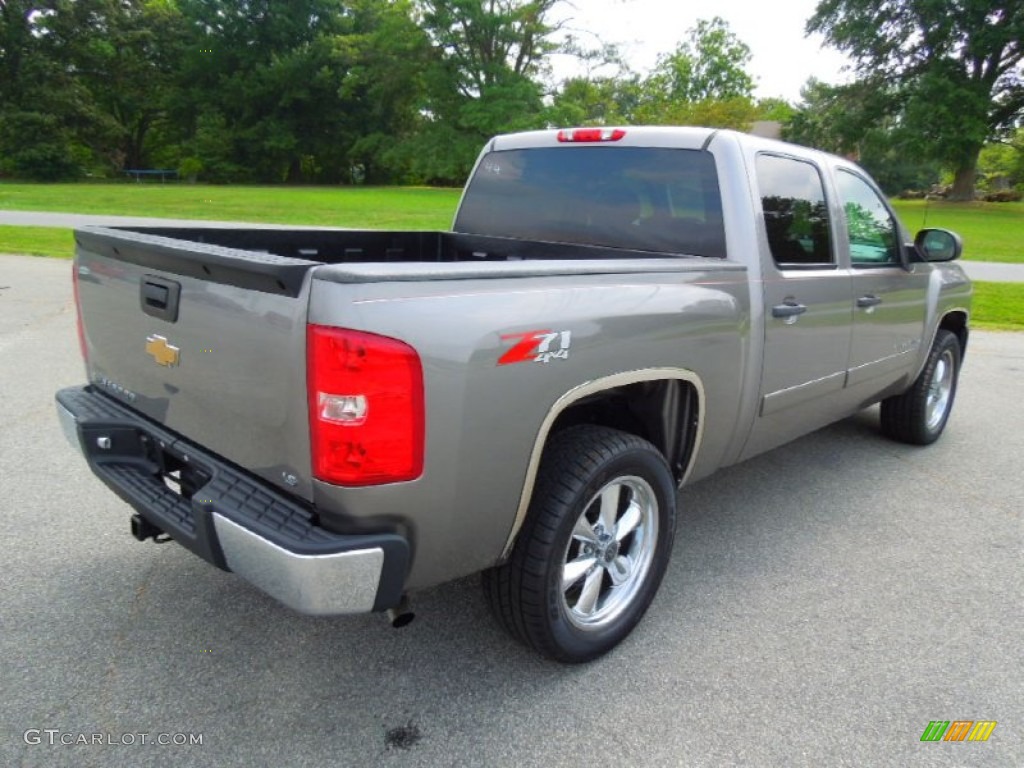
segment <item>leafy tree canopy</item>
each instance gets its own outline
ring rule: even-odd
[[[756,105],[752,98],[754,82],[746,68],[750,60],[750,48],[733,34],[725,21],[717,17],[710,20],[702,20],[686,32],[686,38],[672,53],[661,56],[652,72],[644,77],[631,72],[614,48],[603,50],[605,60],[618,70],[614,74],[575,78],[566,82],[555,96],[548,114],[549,123],[560,125],[628,123],[670,125],[702,125],[746,130],[754,120],[785,118],[789,106],[780,100],[768,100]]]
[[[898,119],[909,135],[917,136],[914,148],[919,155],[946,163],[955,169],[954,197],[972,198],[979,152],[987,140],[1012,128],[1024,112],[1024,0],[821,0],[807,26],[808,32],[821,32],[828,42],[853,57],[863,83],[892,96],[885,111]]]
[[[659,92],[667,99],[691,102],[702,102],[717,99],[752,98],[754,80],[746,70],[751,58],[750,48],[736,36],[722,18],[715,17],[710,20],[699,20],[696,26],[687,31],[688,38],[670,54],[661,56],[648,82],[648,87]]]
[[[539,77],[545,68],[545,56],[557,48],[552,37],[558,26],[549,19],[556,0],[419,0],[422,25],[435,47],[425,72],[425,97],[421,130],[402,147],[415,174],[429,181],[459,183],[466,177],[483,143],[496,133],[542,127],[544,107]]]

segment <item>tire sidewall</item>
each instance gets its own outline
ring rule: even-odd
[[[953,334],[944,331],[936,340],[927,364],[926,375],[922,380],[916,396],[922,399],[920,430],[927,443],[935,442],[942,433],[951,414],[956,396],[961,362],[961,355],[959,342]],[[953,369],[949,397],[942,417],[934,428],[929,428],[927,421],[927,398],[928,392],[934,381],[935,376],[939,361],[948,350],[951,354]]]
[[[625,638],[641,619],[656,594],[671,555],[675,525],[675,489],[671,474],[661,455],[654,450],[636,447],[604,461],[591,476],[566,511],[558,525],[545,578],[545,607],[547,622],[555,648],[564,649],[570,661],[586,661],[605,653]],[[575,524],[585,507],[603,487],[618,477],[639,476],[651,486],[658,506],[658,536],[653,557],[643,583],[633,600],[612,623],[599,629],[585,630],[572,623],[568,616],[561,589],[562,568],[567,547]]]

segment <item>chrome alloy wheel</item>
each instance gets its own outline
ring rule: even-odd
[[[631,603],[645,581],[653,560],[658,538],[658,502],[654,490],[643,478],[625,475],[612,480],[593,496],[576,522],[565,553],[561,581],[561,592],[566,615],[572,624],[582,630],[598,630],[612,623]]]
[[[952,353],[947,349],[936,362],[931,381],[926,396],[926,425],[929,430],[935,430],[942,421],[946,414],[953,389],[953,380],[955,368]]]

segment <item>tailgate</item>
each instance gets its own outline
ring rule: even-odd
[[[87,354],[88,378],[94,386],[169,429],[277,485],[310,501],[312,496],[306,386],[306,324],[310,270],[319,263],[120,230],[94,228],[76,231],[76,273]]]

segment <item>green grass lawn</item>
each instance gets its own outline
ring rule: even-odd
[[[69,229],[21,226],[0,226],[0,253],[36,255],[37,256],[72,257],[74,249],[73,231]]]
[[[912,233],[926,226],[950,229],[958,233],[964,239],[965,247],[963,258],[970,260],[1017,263],[1024,263],[1024,203],[950,203],[938,201],[908,201],[894,200],[893,204],[902,221]]]
[[[410,187],[263,187],[144,183],[100,184],[24,184],[0,183],[0,210],[41,211],[272,223],[381,229],[443,229],[449,227],[459,198],[460,190]]]
[[[975,282],[971,322],[971,326],[975,329],[1024,331],[1024,283]]]

